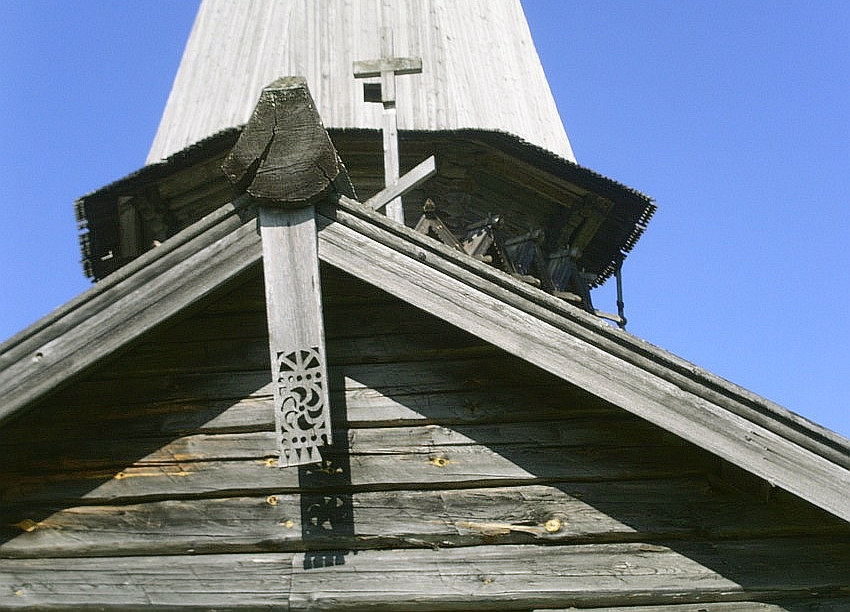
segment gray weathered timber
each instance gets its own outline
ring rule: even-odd
[[[577,543],[715,539],[758,539],[783,536],[842,534],[836,521],[824,521],[820,513],[802,505],[756,504],[735,494],[718,494],[700,476],[659,480],[586,482],[560,482],[554,484],[443,490],[365,491],[351,495],[355,531],[349,536],[329,532],[311,540],[310,546],[331,549],[418,548],[469,546],[486,544]],[[121,505],[81,505],[69,507],[10,506],[0,510],[0,522],[16,535],[0,542],[0,557],[25,558],[280,551],[303,551],[301,493],[269,493],[225,498],[177,499]]]
[[[365,362],[341,365],[330,368],[329,376],[342,376],[340,392],[344,390],[355,397],[381,395],[392,397],[451,392],[485,392],[485,381],[493,393],[509,390],[517,391],[527,377],[540,371],[526,363],[501,355],[482,355],[475,359],[461,358],[429,361],[415,360],[392,363],[375,363]],[[231,367],[223,367],[217,372],[170,372],[163,370],[145,372],[133,377],[131,366],[129,374],[122,378],[125,368],[118,369],[117,376],[107,372],[80,382],[68,391],[64,399],[69,406],[82,405],[107,407],[116,402],[132,405],[156,400],[195,401],[199,400],[270,396],[273,390],[268,379],[267,362],[258,365],[265,371],[255,370],[234,371]],[[569,386],[552,376],[528,380],[525,393],[546,394],[548,390],[559,392]],[[226,364],[230,360],[220,360],[219,364]],[[150,397],[139,396],[145,391]]]
[[[189,433],[272,430],[271,388],[267,380],[267,370],[240,374],[227,372],[165,378],[153,376],[130,380],[123,390],[117,380],[108,385],[94,382],[79,383],[68,389],[69,403],[62,405],[64,411],[45,416],[43,421],[65,434],[30,436],[29,443],[71,447],[66,442],[115,438],[116,433],[127,437]],[[474,381],[460,379],[440,385],[436,381],[416,386],[394,385],[385,391],[366,386],[352,378],[348,392],[333,391],[332,400],[349,408],[337,414],[340,420],[345,416],[353,426],[421,424],[505,423],[557,418],[565,420],[586,415],[617,415],[616,411],[609,406],[575,395],[568,387],[559,385],[551,388],[541,385],[523,389],[509,383],[487,391]],[[11,424],[1,448],[22,447],[20,438],[14,437],[27,429],[27,421],[23,420]],[[104,386],[105,395],[87,406],[83,404],[86,392]],[[80,424],[100,413],[104,426],[85,431]],[[139,397],[146,385],[162,381],[151,398]],[[427,371],[429,366],[425,362],[417,367],[420,372]]]
[[[121,272],[115,280],[94,288],[79,299],[6,343],[0,363],[0,394],[4,399],[0,412],[0,421],[29,405],[170,317],[197,302],[260,258],[255,230],[252,223],[242,224],[237,207],[228,207],[214,218],[182,231],[161,254],[153,250],[150,257],[141,257]]]
[[[785,599],[780,603],[766,603],[757,601],[709,602],[686,604],[655,605],[645,606],[613,606],[585,608],[586,612],[846,612],[850,602],[847,598],[830,598],[816,597],[812,595],[804,595],[797,598]],[[575,608],[546,608],[546,612],[575,612]],[[543,608],[532,612],[544,612]]]
[[[354,490],[382,489],[387,490],[511,486],[566,480],[584,481],[653,479],[701,474],[711,471],[715,463],[707,455],[695,454],[689,447],[575,449],[559,455],[554,449],[530,445],[496,444],[485,446],[473,445],[435,445],[426,452],[392,451],[337,453],[334,446],[327,449],[324,469],[345,475]],[[90,504],[100,504],[201,496],[233,496],[252,491],[272,492],[296,492],[299,488],[298,471],[278,469],[277,458],[261,453],[268,446],[251,451],[241,450],[232,459],[224,446],[219,453],[212,447],[208,458],[199,459],[177,456],[166,462],[160,461],[88,466],[71,464],[65,470],[49,475],[10,473],[2,484],[0,504],[30,504],[71,503],[79,498]]]
[[[160,373],[171,376],[193,373],[267,369],[269,364],[267,331],[263,333],[262,341],[257,341],[247,336],[243,338],[197,339],[180,344],[184,348],[196,348],[196,356],[194,360],[175,350],[177,344],[170,342],[147,342],[138,353],[142,359],[131,367],[124,369],[119,367],[99,374],[96,380],[108,380],[120,377],[134,378]],[[468,342],[466,346],[454,346],[452,342],[455,338],[450,334],[401,333],[381,335],[351,337],[339,342],[332,342],[326,359],[331,367],[373,363],[413,363],[439,360],[457,362],[463,359],[482,357],[487,358],[498,356],[502,351],[489,344]],[[243,355],[233,351],[238,347],[242,349]]]
[[[621,334],[542,293],[397,224],[389,224],[360,205],[340,200],[341,209],[325,211],[335,220],[320,221],[319,257],[459,326],[619,406],[625,408],[846,519],[850,517],[850,505],[845,494],[850,484],[850,456],[842,440],[803,423],[798,417],[625,334]],[[70,330],[65,338],[60,330],[46,329],[45,335],[56,334],[61,342],[76,338],[77,346],[88,344],[86,324],[105,330],[101,317],[122,329],[92,351],[75,352],[72,343],[63,354],[66,360],[73,358],[74,368],[53,367],[40,383],[16,392],[2,408],[5,416],[30,403],[101,357],[116,350],[163,318],[245,269],[259,257],[259,240],[244,228],[231,236],[244,241],[245,254],[217,279],[204,275],[203,282],[188,285],[180,267],[150,282],[177,285],[194,296],[148,316],[149,300],[133,300],[125,309],[93,308],[90,313],[106,312]],[[43,371],[22,356],[20,360],[2,372],[1,388],[16,389],[19,380],[33,379]],[[126,326],[127,311],[143,313],[134,326]],[[457,295],[469,296],[463,307],[456,305]],[[131,286],[136,289],[144,283],[134,278]],[[153,257],[158,271],[166,266]],[[189,266],[190,273],[201,268]]]
[[[28,560],[0,567],[0,609],[32,608],[41,609],[89,609],[130,611],[157,609],[219,610],[266,609],[273,604],[287,610],[294,556],[286,552],[270,555],[257,555],[116,557],[92,563],[81,560]]]
[[[364,202],[364,205],[376,210],[381,208],[410,190],[415,188],[423,182],[436,174],[436,162],[434,157],[431,156],[406,173],[395,182],[388,185],[382,190]],[[399,222],[404,222],[402,218]]]
[[[665,446],[675,447],[685,445],[656,427],[626,415],[604,419],[593,417],[546,421],[459,425],[450,427],[434,425],[358,428],[349,428],[347,435],[349,451],[356,454],[377,454],[432,453],[435,449],[457,447],[461,450],[476,445],[523,448],[536,446],[567,454],[577,448],[615,449],[631,446],[639,446],[648,450]],[[274,449],[274,431],[187,435],[173,439],[167,438],[123,436],[119,445],[114,440],[115,430],[103,437],[93,434],[82,449],[75,448],[86,440],[74,439],[68,441],[50,440],[43,445],[34,440],[5,443],[2,449],[13,457],[3,464],[7,474],[32,472],[51,465],[51,451],[90,467],[113,467],[136,456],[144,457],[136,461],[136,465],[164,465],[178,457],[183,464],[221,458],[240,459],[264,457]],[[614,428],[633,442],[625,444],[618,438],[604,436],[605,427]]]
[[[45,447],[54,448],[69,442],[91,442],[101,439],[115,439],[117,432],[129,439],[145,436],[173,436],[197,433],[214,434],[272,430],[274,426],[273,401],[270,394],[234,398],[238,391],[226,391],[221,398],[197,396],[173,399],[137,398],[134,404],[123,400],[130,395],[107,393],[103,400],[82,407],[85,391],[98,385],[80,385],[68,390],[70,401],[59,414],[51,415],[46,421],[52,429],[63,432],[61,436],[27,436],[28,424],[25,419],[8,425],[0,449]],[[440,424],[445,426],[487,423],[507,423],[559,419],[563,421],[584,416],[621,419],[623,414],[618,409],[575,395],[565,384],[548,387],[483,389],[479,388],[388,396],[375,389],[358,387],[346,393],[332,391],[331,401],[346,407],[345,414],[336,413],[351,427],[400,426]],[[78,426],[94,416],[102,426],[95,429]],[[132,390],[140,391],[144,386],[133,385]],[[222,378],[220,374],[209,379]]]
[[[320,257],[335,265],[345,266],[346,271],[479,336],[516,355],[654,423],[846,519],[850,521],[850,500],[845,493],[850,487],[850,471],[783,436],[728,409],[710,395],[683,388],[665,372],[659,375],[657,367],[646,369],[632,359],[623,359],[598,344],[608,338],[596,338],[593,344],[566,330],[577,327],[573,320],[558,320],[556,313],[543,309],[504,287],[511,285],[506,274],[498,286],[483,283],[471,258],[460,258],[434,241],[417,240],[409,228],[397,227],[392,238],[377,228],[368,210],[358,206],[351,211],[338,210],[330,213],[336,222],[326,219],[320,243]],[[499,272],[489,268],[487,275],[493,277]],[[457,295],[465,296],[462,304],[457,303]],[[349,257],[353,248],[360,257]],[[593,326],[605,325],[595,320]]]
[[[309,206],[287,210],[263,204],[258,212],[263,248],[263,262],[266,297],[272,386],[274,395],[277,445],[282,468],[321,461],[319,447],[331,444],[328,378],[314,207]]]
[[[502,130],[574,161],[570,146],[534,47],[519,1],[465,0],[394,1],[386,4],[384,20],[381,2],[284,2],[265,0],[254,3],[249,11],[227,1],[204,2],[201,7],[147,162],[155,162],[223,129],[246,123],[255,107],[258,84],[270,83],[281,75],[302,74],[313,89],[319,113],[328,127],[380,129],[381,121],[380,106],[363,103],[361,82],[351,77],[352,62],[380,56],[380,27],[392,27],[400,51],[423,58],[424,73],[398,79],[398,98],[400,130],[455,130],[463,128]]]
[[[850,514],[847,498],[850,459],[845,442],[770,403],[632,337],[613,330],[557,300],[397,224],[390,223],[356,203],[350,205],[342,197],[339,210],[325,210],[330,217],[320,222],[319,257],[524,358],[620,407],[625,408],[846,519]],[[174,267],[174,260],[150,256],[149,266],[137,268],[141,274],[113,287],[118,293],[165,286],[193,295],[156,311],[146,311],[157,291],[144,291],[145,300],[127,300],[118,307],[108,302],[109,290],[95,293],[75,307],[70,318],[13,342],[8,354],[18,353],[25,344],[31,348],[1,374],[8,400],[2,408],[5,417],[26,406],[97,360],[121,347],[172,313],[244,270],[259,258],[259,240],[247,225],[211,249],[234,252],[233,241],[245,248],[243,256],[226,259],[231,267],[215,278],[200,273],[212,260],[202,257],[200,267],[188,265],[188,273],[196,272],[204,279],[195,284],[185,284],[184,268]],[[53,338],[69,349],[43,363],[32,363],[43,338]],[[232,373],[226,381],[207,380],[221,390],[243,376],[245,385],[263,386],[253,374]],[[92,328],[106,332],[96,350],[87,350]],[[203,230],[198,238],[203,245],[216,233]],[[456,304],[459,294],[470,298],[461,308]],[[41,381],[20,389],[18,381]],[[64,327],[74,316],[81,326]],[[183,388],[189,390],[195,383],[187,379]],[[150,278],[166,268],[172,273]],[[125,325],[129,315],[135,325]],[[185,231],[194,236],[197,227]]]
[[[321,270],[332,401],[342,408],[335,416],[335,442],[320,466],[280,470],[270,448],[274,431],[262,269],[256,260],[183,315],[157,327],[38,405],[39,428],[21,418],[4,424],[0,453],[0,607],[232,609],[474,609],[591,608],[729,603],[756,610],[762,600],[788,609],[811,600],[837,612],[847,602],[848,524],[783,491],[735,477],[726,462],[526,361],[440,319],[323,263]],[[490,287],[473,274],[468,287]],[[436,251],[422,249],[427,264]]]
[[[772,564],[763,562],[775,549],[777,542],[745,541],[704,546],[700,543],[666,545],[642,543],[560,546],[488,546],[441,549],[339,552],[346,562],[323,567],[306,566],[305,553],[266,553],[155,557],[119,557],[80,559],[12,559],[0,561],[0,607],[96,606],[100,609],[134,609],[146,606],[183,608],[254,609],[271,605],[284,609],[432,610],[635,605],[742,601],[813,594],[812,584],[835,591],[845,584],[849,561],[839,553],[843,545],[823,540],[793,560],[786,557]],[[729,578],[715,568],[726,567],[730,557],[739,563]]]
[[[256,107],[233,149],[223,162],[222,169],[229,180],[240,191],[246,191],[255,198],[289,208],[310,205],[323,198],[332,190],[338,190],[353,197],[353,189],[340,159],[324,128],[304,79],[300,77],[283,77],[263,89]]]

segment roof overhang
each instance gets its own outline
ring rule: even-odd
[[[493,130],[462,129],[437,131],[403,131],[399,133],[402,157],[412,155],[414,165],[429,155],[437,153],[438,163],[456,164],[444,152],[463,146],[480,151],[482,165],[495,164],[494,172],[510,171],[516,175],[508,180],[532,183],[536,200],[547,203],[552,214],[556,209],[567,210],[585,194],[596,194],[613,204],[578,262],[581,268],[595,275],[594,285],[601,284],[612,275],[643,234],[656,209],[655,203],[647,195],[507,133]],[[210,181],[202,168],[210,168],[220,184],[216,189],[205,183],[195,187],[204,194],[217,191],[230,193],[229,185],[217,168],[240,136],[244,128],[233,128],[219,133],[193,145],[165,160],[148,166],[79,199],[76,203],[76,214],[81,230],[81,245],[83,266],[86,274],[97,279],[104,279],[125,263],[119,203],[122,199],[141,198],[150,203],[150,214],[162,214],[162,224],[171,225],[186,213],[170,209],[169,196],[159,196],[161,185],[184,173],[198,180]],[[351,148],[373,147],[376,161],[382,156],[380,131],[368,129],[332,129],[327,131],[345,163],[350,161]],[[176,197],[178,208],[186,205],[181,195]]]
[[[581,310],[379,214],[353,200],[337,196],[317,206],[320,259],[485,340],[764,479],[850,522],[850,444],[847,440],[749,392],[626,333],[613,328]],[[15,416],[134,341],[156,325],[195,304],[261,259],[261,243],[256,231],[254,202],[243,197],[219,209],[113,274],[87,292],[0,346],[0,422]]]

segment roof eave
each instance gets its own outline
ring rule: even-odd
[[[345,197],[319,206],[319,258],[453,324],[708,451],[849,521],[850,442],[760,398],[607,324],[577,308],[379,214]],[[108,356],[120,350],[166,318],[181,312],[261,259],[261,245],[254,226],[252,205],[243,199],[194,224],[0,347],[0,397],[4,397],[0,421],[22,411]]]

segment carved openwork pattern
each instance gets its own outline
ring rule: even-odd
[[[325,398],[325,384],[321,357],[317,346],[306,349],[300,349],[290,353],[278,352],[276,367],[277,374],[275,400],[277,431],[280,442],[280,466],[298,465],[320,461],[319,447],[330,443],[330,423]]]

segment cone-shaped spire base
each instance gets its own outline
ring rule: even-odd
[[[263,87],[282,76],[305,76],[325,126],[333,128],[381,128],[381,105],[363,102],[363,80],[354,78],[353,62],[381,58],[381,27],[392,27],[396,56],[422,58],[422,73],[399,77],[396,92],[399,130],[448,130],[468,128],[506,132],[574,161],[573,154],[531,38],[519,0],[323,0],[319,2],[304,0],[203,0],[147,161],[153,163],[221,130],[246,123]]]

